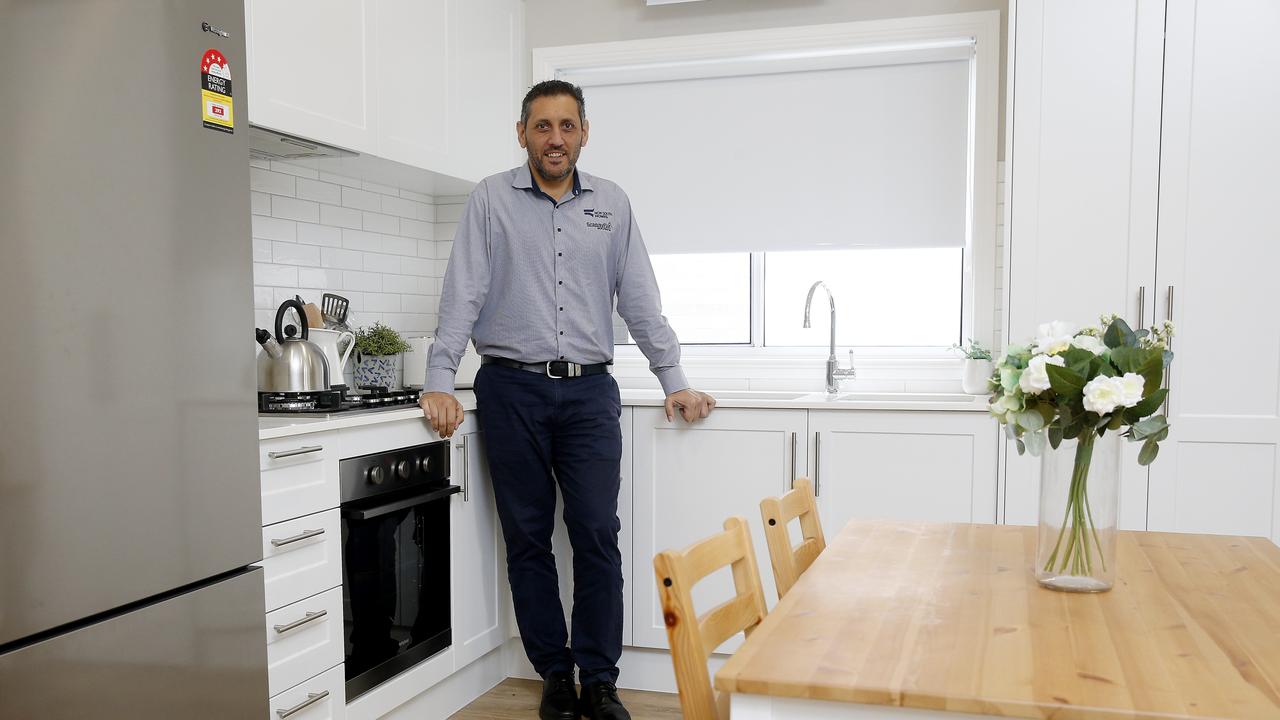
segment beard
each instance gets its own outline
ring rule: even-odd
[[[558,170],[554,170],[546,166],[545,159],[541,153],[536,153],[531,149],[526,149],[530,161],[539,176],[548,180],[561,180],[572,174],[576,167],[576,162],[579,156],[581,148],[576,148],[565,147],[564,150],[566,163]]]

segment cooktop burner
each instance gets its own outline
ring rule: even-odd
[[[385,388],[365,388],[358,392],[335,390],[297,393],[263,392],[258,393],[259,415],[326,414],[347,413],[409,407],[417,405],[420,392],[415,390],[404,390],[390,391]]]

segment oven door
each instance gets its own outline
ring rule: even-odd
[[[451,644],[450,625],[449,498],[461,490],[460,486],[432,487],[408,489],[342,504],[342,525],[346,695],[348,701]]]

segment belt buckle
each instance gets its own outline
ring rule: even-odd
[[[546,376],[553,379],[562,379],[582,376],[582,366],[576,363],[565,361],[549,361],[546,366]],[[552,365],[556,363],[563,363],[566,369],[564,375],[556,375],[552,373]]]

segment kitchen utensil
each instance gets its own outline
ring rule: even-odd
[[[341,332],[334,330],[313,327],[309,329],[311,340],[322,350],[327,360],[330,372],[331,387],[341,387],[345,386],[343,374],[346,362],[355,349],[354,334],[349,332]],[[345,351],[340,353],[339,346],[344,340],[347,344]]]
[[[320,308],[313,303],[305,303],[304,308],[307,325],[311,328],[324,328],[324,322]]]
[[[296,300],[286,300],[278,309],[275,318],[275,341],[280,345],[281,357],[273,357],[268,351],[260,354],[258,362],[258,388],[260,392],[307,392],[326,391],[330,389],[328,361],[323,351],[314,343],[309,340],[309,329],[304,321],[300,323],[300,337],[286,337],[283,328],[285,313],[290,309],[296,310],[300,318],[305,317],[304,305]]]
[[[329,293],[325,293],[322,297],[322,303],[321,307],[322,315],[326,322],[341,325],[345,325],[349,308],[349,300],[344,297]]]

